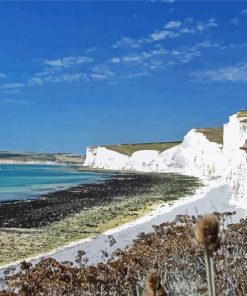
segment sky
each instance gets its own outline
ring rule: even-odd
[[[228,121],[228,117],[241,109],[247,109],[247,3],[243,1],[175,1],[171,0],[133,1],[119,1],[58,1],[0,2],[0,150],[84,153],[87,146],[126,143],[157,142],[179,140],[192,128],[211,127],[221,126]]]

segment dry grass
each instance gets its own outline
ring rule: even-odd
[[[130,144],[109,145],[103,146],[106,147],[106,148],[116,152],[130,156],[135,152],[142,150],[155,150],[159,152],[162,152],[175,146],[180,144],[182,142],[180,141],[176,141],[172,142],[166,142],[150,143]]]
[[[218,144],[223,144],[223,128],[219,127],[220,128],[202,128],[195,130],[198,132],[203,134],[209,141],[214,142]]]
[[[237,115],[238,118],[247,117],[247,110],[242,110],[238,112]]]

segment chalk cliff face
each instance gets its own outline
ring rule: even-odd
[[[87,148],[86,157],[84,164],[84,166],[88,166],[89,167],[106,169],[115,170],[130,170],[131,168],[130,163],[130,159],[131,158],[126,155],[110,150],[104,147],[91,147]]]
[[[247,208],[247,151],[242,149],[246,143],[247,137],[247,117],[238,117],[238,115],[234,115],[230,117],[229,123],[224,125],[224,146],[223,150],[224,160],[225,161],[224,165],[225,171],[223,175],[225,176],[226,180],[230,187],[232,194],[232,202],[238,204],[242,207]]]
[[[199,130],[193,129],[186,134],[182,143],[161,153],[154,150],[142,150],[135,152],[130,156],[126,155],[110,150],[105,147],[92,147],[87,149],[86,159],[84,165],[95,168],[118,170],[125,170],[149,172],[174,172],[203,177],[222,177],[229,185],[232,195],[232,201],[247,208],[247,120],[247,111],[243,114],[239,113],[231,116],[228,123],[224,125],[223,141],[223,145],[210,140]]]
[[[198,176],[219,176],[222,171],[221,167],[222,159],[222,145],[209,141],[204,134],[201,133],[194,129],[185,136],[183,142],[179,145],[175,147],[174,151],[170,151],[171,149],[161,153],[159,156],[161,160],[160,167],[159,171],[166,172],[166,171],[175,172]]]
[[[154,150],[142,150],[135,152],[130,156],[125,155],[108,149],[104,147],[91,147],[87,149],[86,158],[84,165],[95,168],[118,170],[127,170],[149,172],[176,172],[199,176],[215,176],[221,174],[220,166],[222,159],[222,149],[221,145],[209,141],[203,134],[198,132],[195,130],[191,130],[185,137],[183,142],[179,145],[160,153]]]

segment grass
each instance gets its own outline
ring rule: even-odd
[[[0,265],[7,264],[43,253],[48,252],[54,249],[65,245],[73,241],[77,241],[103,232],[107,230],[136,219],[148,213],[156,206],[160,204],[169,203],[183,196],[193,194],[195,189],[200,185],[198,179],[192,177],[182,176],[175,174],[171,174],[167,182],[161,182],[157,184],[153,184],[152,189],[150,194],[137,195],[114,201],[107,205],[94,207],[85,211],[69,216],[59,221],[44,227],[29,229],[10,229],[2,228],[0,231],[0,244],[1,248]]]
[[[162,152],[175,146],[180,144],[182,142],[180,141],[176,141],[172,142],[166,142],[150,143],[130,144],[109,145],[103,146],[106,147],[106,148],[116,152],[130,156],[135,152],[142,150],[155,150],[159,152]]]
[[[247,110],[242,110],[238,112],[237,115],[238,118],[245,117],[247,117]]]
[[[223,128],[219,127],[220,128],[203,128],[197,129],[197,132],[202,133],[209,141],[214,142],[218,144],[223,144]]]

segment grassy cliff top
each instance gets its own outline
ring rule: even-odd
[[[223,144],[223,128],[219,127],[221,128],[203,128],[197,129],[197,132],[202,133],[209,141],[214,142],[218,144]]]
[[[238,112],[237,115],[238,118],[245,117],[247,117],[247,110],[242,110]]]
[[[110,145],[105,145],[104,147],[108,149],[112,150],[116,152],[130,156],[135,152],[137,151],[144,150],[155,150],[161,152],[162,152],[177,145],[181,143],[181,141],[176,141],[172,142],[166,142],[150,143],[130,144]]]

